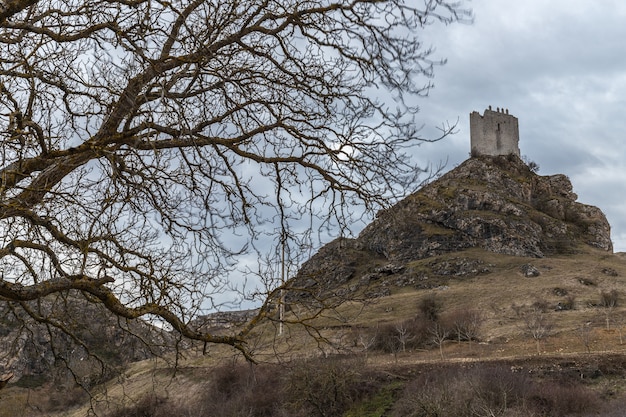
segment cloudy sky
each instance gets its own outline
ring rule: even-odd
[[[448,63],[436,71],[433,88],[429,97],[418,103],[421,108],[420,121],[425,123],[424,134],[434,134],[441,122],[459,120],[458,133],[442,142],[420,146],[419,158],[434,163],[447,160],[447,168],[453,168],[469,156],[469,114],[473,109],[482,112],[489,106],[506,108],[519,119],[521,154],[540,165],[540,175],[566,174],[571,180],[579,202],[599,207],[606,215],[611,225],[615,252],[626,250],[626,86],[626,3],[622,0],[526,0],[522,1],[474,0],[469,3],[474,12],[474,24],[430,27],[427,34],[439,57],[447,57]]]

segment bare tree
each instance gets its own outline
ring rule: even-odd
[[[297,231],[308,218],[317,218],[321,227],[341,229],[350,223],[354,202],[372,211],[395,200],[410,189],[421,170],[412,163],[407,149],[423,139],[416,127],[414,98],[427,94],[434,67],[440,63],[420,40],[420,30],[434,21],[450,23],[469,16],[459,3],[436,0],[419,2],[358,0],[348,2],[325,0],[177,0],[165,2],[150,0],[63,1],[9,0],[0,5],[0,229],[1,301],[14,303],[38,321],[63,329],[66,317],[53,317],[25,303],[69,290],[123,318],[156,318],[189,339],[230,345],[247,355],[246,334],[265,317],[282,286],[276,276],[258,296],[266,302],[257,315],[231,335],[200,331],[189,323],[200,314],[233,300],[222,294],[229,289],[241,290],[230,274],[245,257],[263,249],[263,235],[281,229],[274,241],[295,246],[301,241]],[[394,108],[374,97],[393,98]]]
[[[591,353],[592,337],[593,329],[592,322],[587,322],[582,324],[578,330],[578,335],[586,349],[587,353]]]
[[[450,326],[456,334],[458,343],[459,343],[463,340],[469,341],[471,348],[471,341],[477,339],[482,325],[484,322],[484,315],[480,310],[474,309],[459,309],[448,314],[445,321],[449,323]]]
[[[432,337],[432,341],[438,346],[440,354],[441,359],[444,360],[443,346],[445,342],[448,338],[450,334],[450,329],[443,325],[439,322],[435,322],[430,326],[429,331]]]
[[[542,308],[536,307],[532,307],[525,311],[522,316],[527,333],[535,340],[536,344],[537,354],[541,354],[541,341],[549,337],[552,331],[552,324],[549,320],[546,313]]]
[[[399,342],[401,346],[402,352],[406,352],[406,344],[410,342],[415,339],[415,335],[412,334],[410,330],[410,326],[408,321],[402,321],[404,322],[397,323],[395,327],[397,333],[396,337]]]
[[[604,313],[605,317],[606,329],[609,330],[611,318],[614,312],[618,305],[619,298],[619,294],[617,290],[614,289],[610,291],[602,291],[600,295],[600,306],[604,307]]]
[[[624,328],[626,325],[626,317],[623,313],[614,318],[614,322],[619,334],[619,344],[622,345],[623,343],[623,332]]]
[[[358,333],[357,343],[360,345],[365,353],[365,357],[368,358],[368,354],[372,347],[376,345],[377,340],[377,336],[376,332],[369,332],[365,329],[361,329]]]

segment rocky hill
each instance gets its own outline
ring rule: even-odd
[[[577,202],[577,196],[572,190],[572,184],[565,175],[540,176],[533,172],[518,156],[474,156],[392,207],[378,213],[377,218],[355,239],[340,238],[328,244],[304,264],[292,284],[292,288],[301,290],[291,296],[292,301],[310,296],[326,296],[341,287],[343,291],[355,291],[384,276],[388,285],[417,285],[425,273],[412,267],[413,261],[470,248],[479,248],[498,254],[538,258],[574,252],[583,244],[612,253],[609,223],[600,209]],[[485,267],[469,259],[455,258],[433,266],[430,271],[443,275],[479,274]]]
[[[610,415],[626,405],[624,342],[626,334],[626,308],[621,304],[626,290],[624,258],[612,254],[609,225],[600,209],[579,203],[566,176],[539,176],[518,158],[480,156],[467,161],[383,212],[355,239],[338,239],[321,248],[290,282],[289,307],[283,335],[277,335],[276,316],[261,324],[251,343],[261,366],[253,367],[230,350],[183,343],[175,361],[143,361],[128,366],[121,375],[107,383],[102,395],[54,408],[60,417],[91,415],[94,405],[102,416],[163,415],[279,415],[316,416],[339,404],[350,412],[335,411],[331,415],[388,416],[419,415],[430,404],[414,402],[422,395],[451,407],[450,387],[455,388],[457,405],[475,404],[480,377],[500,388],[519,378],[521,404],[498,404],[498,415]],[[90,350],[104,359],[126,351],[129,362],[150,354],[130,333],[157,346],[160,335],[133,327],[125,330],[104,319],[97,306],[85,307],[95,330],[84,329],[83,338],[90,341]],[[18,338],[24,357],[40,358],[40,376],[56,366],[44,347],[51,341],[42,328],[28,337],[39,340],[38,351],[27,355],[29,346],[14,335],[0,338],[0,343]],[[252,311],[201,316],[196,324],[203,329],[225,329],[249,319]],[[5,410],[33,410],[25,405],[24,383],[4,390],[0,416],[19,415]],[[479,328],[469,337],[458,330],[469,316]],[[443,415],[496,415],[475,411],[465,414],[449,408],[434,408]],[[437,382],[447,395],[434,395],[423,388]],[[92,359],[78,348],[73,364]],[[115,350],[101,352],[93,348],[109,346],[115,340]],[[20,322],[15,316],[8,327],[17,332]],[[54,394],[61,398],[71,398],[65,388]],[[426,315],[429,300],[436,314]],[[62,314],[76,315],[75,309]]]

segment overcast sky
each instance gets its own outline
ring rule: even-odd
[[[579,202],[599,207],[606,215],[611,225],[615,252],[626,251],[626,90],[626,2],[622,0],[527,0],[521,1],[475,0],[469,3],[474,12],[474,23],[469,25],[433,26],[426,31],[437,56],[448,58],[448,64],[436,70],[433,89],[429,97],[419,102],[421,109],[419,120],[426,124],[424,134],[434,134],[434,127],[447,120],[454,122],[459,118],[458,133],[442,142],[419,147],[420,157],[433,163],[447,160],[447,169],[453,168],[469,157],[469,114],[473,109],[482,113],[489,106],[505,108],[519,120],[521,154],[540,165],[540,175],[564,174],[570,177]]]

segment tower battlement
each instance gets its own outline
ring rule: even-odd
[[[498,108],[494,111],[490,106],[485,110],[483,115],[476,111],[470,112],[470,123],[471,155],[492,155],[492,156],[513,154],[520,157],[518,119],[508,113],[508,109],[502,109]]]

